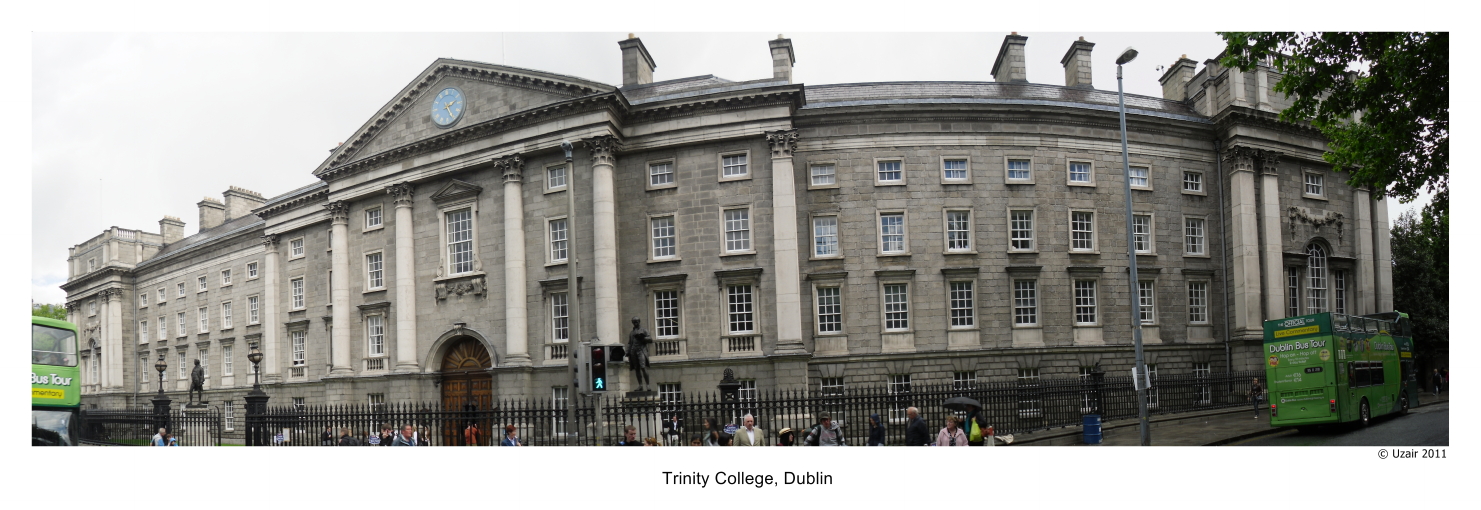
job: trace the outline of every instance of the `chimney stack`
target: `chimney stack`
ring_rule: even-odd
[[[1174,101],[1186,101],[1188,94],[1186,87],[1187,83],[1193,78],[1197,63],[1189,58],[1184,54],[1168,68],[1159,80],[1162,86],[1164,99]]]
[[[774,79],[785,79],[788,83],[792,83],[792,68],[795,63],[795,56],[790,39],[785,38],[779,33],[777,39],[769,41],[769,45],[773,64]]]
[[[253,209],[260,207],[265,203],[265,199],[258,193],[234,186],[229,186],[228,190],[223,194],[225,198],[225,222],[251,214]]]
[[[991,73],[997,82],[1027,83],[1025,57],[1025,48],[1027,37],[1019,35],[1013,31],[1010,35],[1006,36],[1001,46]]]
[[[176,217],[166,215],[159,223],[163,244],[169,244],[181,240],[184,236],[184,230],[185,222]]]
[[[1065,74],[1065,85],[1069,87],[1089,89],[1093,88],[1092,79],[1091,55],[1094,43],[1087,42],[1082,35],[1078,40],[1073,42],[1061,61]]]
[[[225,222],[225,215],[226,207],[219,201],[210,197],[205,197],[202,201],[198,202],[200,225],[199,231],[203,232],[220,225]]]
[[[640,39],[630,33],[628,39],[618,42],[622,52],[623,83],[624,87],[651,83],[653,70],[656,69],[656,65]]]

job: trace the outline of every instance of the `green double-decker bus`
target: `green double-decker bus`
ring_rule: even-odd
[[[1374,416],[1406,412],[1418,399],[1418,390],[1413,361],[1413,344],[1407,315],[1399,312],[1360,316],[1325,312],[1264,322],[1264,350],[1269,397],[1271,425],[1306,427],[1332,423],[1359,422],[1366,426]]]
[[[32,335],[33,339],[31,363],[33,446],[71,446],[77,444],[79,427],[78,420],[81,382],[79,378],[77,339],[77,327],[69,322],[36,316],[32,316]]]

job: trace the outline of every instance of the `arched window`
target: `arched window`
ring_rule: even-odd
[[[1308,245],[1307,277],[1307,307],[1310,313],[1315,313],[1328,311],[1327,302],[1327,272],[1328,264],[1326,251],[1317,244]]]

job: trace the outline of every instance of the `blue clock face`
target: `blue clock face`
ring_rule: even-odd
[[[431,117],[438,126],[449,126],[459,119],[464,109],[464,98],[462,92],[458,89],[449,87],[444,89],[437,94],[431,104]]]

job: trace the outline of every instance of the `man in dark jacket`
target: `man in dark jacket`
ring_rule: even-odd
[[[885,441],[885,434],[886,430],[878,413],[869,416],[870,423],[869,436],[866,446],[883,446]]]
[[[905,446],[927,446],[932,442],[926,422],[919,416],[917,407],[909,407],[907,410],[908,423],[906,431]]]
[[[351,434],[351,430],[348,428],[341,428],[341,435],[338,441],[338,446],[359,446],[361,445],[360,441]]]

